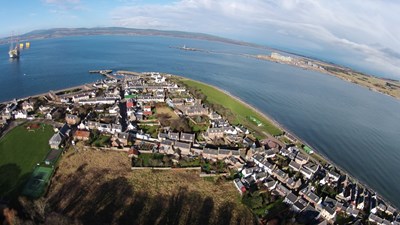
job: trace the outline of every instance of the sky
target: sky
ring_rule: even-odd
[[[386,77],[400,79],[400,1],[388,0],[242,0],[107,0],[0,0],[0,37],[9,36],[12,32],[20,34],[37,29],[58,28],[119,26],[137,28],[148,28],[166,30],[175,30],[206,33],[243,41],[251,42],[329,61],[350,67],[360,71]]]

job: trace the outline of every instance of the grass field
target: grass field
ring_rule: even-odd
[[[235,120],[229,122],[236,124],[242,124],[255,131],[257,136],[262,137],[266,136],[264,132],[274,135],[279,135],[283,132],[278,128],[270,121],[266,119],[258,113],[244,104],[225,93],[220,91],[213,87],[196,81],[185,79],[179,79],[186,85],[200,89],[203,94],[207,96],[207,101],[211,103],[220,104],[226,108],[230,109],[235,116]],[[252,116],[262,122],[263,126],[258,126],[248,118]]]
[[[43,160],[49,151],[48,141],[54,132],[51,126],[47,125],[33,131],[29,131],[25,128],[26,123],[15,128],[5,135],[0,141],[0,196],[16,197],[19,193],[35,167],[35,165]]]

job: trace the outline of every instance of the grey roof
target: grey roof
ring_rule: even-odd
[[[169,140],[164,140],[160,142],[162,143],[160,144],[165,145],[173,145],[173,141]]]
[[[208,154],[218,155],[218,149],[204,148],[203,151],[203,153]]]
[[[299,196],[297,196],[291,192],[289,192],[289,193],[286,197],[286,199],[292,203],[295,203],[298,197]]]
[[[304,165],[302,166],[313,172],[314,174],[317,170],[318,172],[319,167],[318,165],[311,162],[308,162]]]
[[[175,133],[171,132],[168,134],[169,139],[175,140],[179,140],[179,133]]]
[[[306,194],[306,196],[314,202],[317,203],[319,200],[320,199],[319,196],[318,196],[311,191],[308,191]]]
[[[296,168],[294,169],[300,170],[301,167],[302,166],[293,160],[289,163],[289,167],[291,167],[292,169]]]
[[[275,151],[271,149],[270,150],[266,150],[265,153],[267,157],[270,156],[275,155]]]
[[[303,210],[307,205],[307,203],[304,199],[300,198],[298,198],[296,202],[295,200],[294,206],[298,208],[299,210]]]
[[[181,141],[186,141],[193,142],[195,138],[195,134],[185,133],[181,133],[180,138]]]
[[[62,141],[63,138],[62,137],[60,134],[61,133],[57,133],[55,134],[51,137],[49,141],[49,145],[60,145]]]
[[[174,145],[175,148],[185,148],[190,149],[191,145],[190,143],[187,143],[176,141]]]
[[[329,214],[333,215],[335,212],[336,211],[332,208],[328,206],[323,206],[323,209],[329,213]]]
[[[264,158],[263,156],[259,154],[255,154],[253,157],[253,159],[258,161],[261,162],[265,159]]]
[[[289,189],[288,189],[281,184],[279,183],[276,188],[278,190],[284,194],[286,195],[287,194],[290,192]]]

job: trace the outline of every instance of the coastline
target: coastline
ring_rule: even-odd
[[[400,208],[380,194],[374,189],[364,182],[360,180],[346,170],[339,166],[331,160],[324,154],[322,153],[316,148],[297,136],[297,135],[275,120],[269,115],[266,113],[261,112],[258,108],[245,102],[245,101],[227,91],[213,85],[181,76],[178,75],[168,74],[169,75],[181,78],[181,79],[192,80],[199,83],[212,87],[238,101],[242,104],[251,109],[265,119],[270,121],[274,125],[286,133],[289,133],[297,139],[301,143],[309,146],[313,149],[315,154],[331,165],[333,166],[343,174],[348,175],[349,179],[363,187],[373,193],[382,200],[395,208]],[[308,155],[312,158],[317,161],[313,155]]]
[[[213,88],[227,95],[257,113],[261,117],[262,117],[284,132],[289,133],[297,139],[301,143],[310,146],[314,150],[316,155],[317,155],[328,163],[335,167],[337,169],[343,174],[347,175],[351,180],[363,187],[367,189],[372,193],[376,194],[380,199],[397,209],[400,208],[394,204],[386,198],[381,195],[376,191],[364,182],[356,178],[351,173],[344,169],[339,166],[331,160],[324,154],[322,153],[316,148],[297,136],[297,135],[275,120],[269,115],[261,111],[257,107],[245,102],[244,100],[234,95],[227,91],[213,85],[209,84],[196,80],[188,78],[183,76],[166,73],[163,73],[169,76],[180,78],[180,79],[191,80]],[[50,90],[46,92],[39,94],[19,98],[16,100],[25,100],[25,99],[38,97],[46,95],[51,92],[58,92],[65,91],[78,88],[84,88],[85,86],[93,84],[97,82],[92,82],[88,83],[85,83],[81,85],[66,88],[57,90]],[[0,103],[1,104],[6,104],[14,100],[5,101]],[[312,158],[317,161],[312,155],[308,155]]]

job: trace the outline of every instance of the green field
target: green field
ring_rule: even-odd
[[[232,111],[234,115],[233,121],[230,120],[231,123],[236,124],[242,124],[247,127],[256,132],[257,137],[264,137],[266,136],[264,132],[274,135],[279,135],[283,132],[268,120],[252,109],[243,104],[239,101],[211,86],[196,81],[185,79],[180,79],[183,83],[190,87],[194,87],[200,90],[203,94],[207,96],[207,100],[209,103],[218,104]],[[262,126],[257,126],[257,124],[249,118],[254,118],[262,123]]]
[[[50,149],[48,143],[48,141],[54,133],[53,128],[49,125],[45,125],[33,131],[29,131],[25,128],[26,123],[15,128],[5,135],[0,141],[0,196],[16,197],[20,192],[25,183],[34,169],[37,163],[42,162]]]

